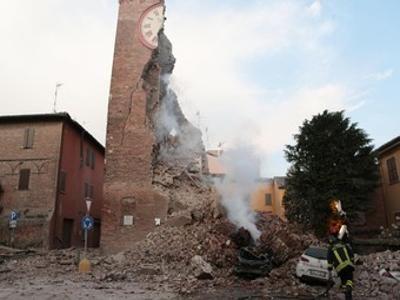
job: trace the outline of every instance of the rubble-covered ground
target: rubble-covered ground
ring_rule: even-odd
[[[169,198],[168,218],[142,241],[128,251],[106,256],[98,249],[90,250],[88,256],[92,265],[92,273],[86,274],[78,274],[78,264],[83,255],[81,249],[70,249],[49,251],[35,250],[25,250],[19,251],[0,246],[0,299],[149,299],[314,299],[325,291],[325,286],[303,284],[294,276],[296,263],[299,257],[308,246],[322,244],[313,235],[304,233],[297,227],[281,221],[278,217],[267,214],[258,215],[257,227],[262,232],[258,242],[252,245],[252,251],[257,254],[269,253],[274,268],[267,276],[252,280],[238,278],[234,271],[237,264],[239,248],[252,242],[247,230],[239,230],[227,220],[223,208],[218,205],[218,196],[215,190],[200,177],[197,170],[185,166],[179,167],[172,167],[167,164],[159,164],[155,172],[154,186],[161,193]],[[355,275],[355,299],[399,299],[400,283],[391,278],[378,274],[385,268],[390,271],[400,270],[400,252],[384,252],[361,257],[363,264],[358,266]],[[330,299],[342,299],[336,296],[341,291],[337,288],[333,288],[330,293]]]
[[[252,280],[243,279],[236,276],[234,271],[238,261],[239,248],[253,243],[247,231],[242,229],[238,230],[225,216],[224,209],[218,205],[218,195],[212,186],[203,180],[196,169],[185,165],[180,167],[160,163],[155,170],[154,187],[169,199],[168,219],[145,238],[128,251],[112,255],[104,255],[100,249],[91,249],[88,254],[92,267],[91,274],[78,274],[78,264],[83,255],[81,248],[49,251],[35,250],[18,250],[0,247],[0,299],[203,299],[328,299],[319,296],[326,290],[325,286],[311,285],[300,282],[295,276],[295,268],[298,258],[309,245],[322,245],[313,235],[304,233],[297,227],[281,221],[278,217],[267,214],[258,214],[257,228],[261,231],[260,239],[254,244],[250,245],[255,254],[269,254],[274,268],[267,276]],[[400,299],[400,282],[387,276],[379,275],[383,268],[389,271],[400,271],[400,252],[389,251],[360,257],[363,264],[358,266],[355,275],[355,284],[354,299]],[[335,287],[330,291],[330,299],[342,299],[340,290]]]
[[[69,249],[44,252],[38,250],[26,251],[17,251],[3,247],[0,251],[0,299],[55,299],[210,299],[313,299],[324,292],[325,287],[308,285],[300,282],[294,275],[295,267],[298,257],[309,244],[320,244],[312,235],[303,234],[275,217],[261,214],[258,226],[263,232],[255,251],[267,251],[271,253],[276,267],[267,277],[250,280],[241,279],[235,276],[233,270],[236,263],[239,239],[235,236],[236,230],[224,217],[207,215],[204,211],[195,212],[185,225],[179,224],[160,226],[135,248],[128,251],[105,257],[99,250],[91,250],[88,255],[92,265],[92,272],[86,275],[78,273],[78,263],[83,253],[78,249]],[[400,251],[393,252],[388,251],[361,257],[355,276],[355,299],[400,299],[400,281],[378,274],[383,268],[392,271],[400,270]],[[342,299],[335,296],[341,292],[335,287],[330,291],[330,299]]]

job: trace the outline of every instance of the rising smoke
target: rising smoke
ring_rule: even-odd
[[[227,209],[228,217],[237,227],[242,227],[248,230],[255,241],[260,237],[260,233],[255,224],[256,220],[255,215],[251,208],[251,195],[255,192],[257,185],[257,181],[259,178],[259,159],[255,152],[250,146],[238,145],[226,151],[222,154],[221,159],[226,175],[222,181],[216,179],[215,184],[222,197],[222,204]]]
[[[187,162],[193,161],[193,157],[200,156],[204,149],[201,138],[201,131],[194,127],[185,117],[179,106],[176,94],[171,87],[170,82],[170,74],[166,74],[161,79],[161,83],[163,92],[163,96],[158,109],[153,116],[153,120],[157,142],[160,147],[158,155],[158,159],[166,162],[173,163],[178,160],[184,163]]]

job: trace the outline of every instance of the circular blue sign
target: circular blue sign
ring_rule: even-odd
[[[87,230],[91,230],[93,228],[94,224],[94,219],[90,216],[86,216],[84,217],[83,217],[81,221],[81,225],[82,229]]]
[[[12,212],[11,210],[10,216],[10,220],[12,221],[16,221],[18,218],[18,214],[17,212],[13,210]]]

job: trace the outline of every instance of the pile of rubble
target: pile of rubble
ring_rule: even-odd
[[[400,297],[400,251],[394,252],[390,251],[386,251],[363,256],[361,258],[362,264],[357,266],[355,275],[356,287],[356,291],[362,296],[371,296],[380,299],[385,299],[386,296],[395,296]]]
[[[310,286],[299,281],[295,276],[295,269],[298,257],[309,243],[318,244],[313,236],[292,231],[288,225],[273,217],[266,219],[261,215],[259,224],[266,226],[263,232],[265,242],[269,235],[276,234],[286,255],[278,256],[281,263],[278,267],[274,259],[277,253],[264,242],[253,245],[253,249],[261,253],[263,249],[268,249],[275,268],[266,276],[253,281],[241,280],[234,273],[240,247],[235,243],[237,230],[223,218],[218,218],[183,226],[161,226],[133,249],[110,256],[103,256],[99,250],[90,250],[89,255],[92,266],[92,273],[88,276],[77,275],[77,266],[83,254],[79,249],[70,249],[45,252],[25,253],[13,250],[8,253],[3,249],[3,257],[7,257],[0,265],[0,281],[12,283],[22,279],[31,280],[37,278],[57,278],[57,280],[70,280],[74,281],[87,280],[96,284],[100,287],[115,283],[144,282],[153,289],[183,294],[192,294],[196,292],[236,286],[261,289],[266,293],[299,297],[309,295],[317,295],[324,291],[324,287]],[[400,251],[395,252],[388,251],[360,257],[361,264],[357,266],[355,274],[355,295],[366,298],[371,296],[377,299],[395,299],[393,295],[399,295],[400,287]],[[331,294],[341,293],[338,288],[333,288]],[[286,234],[279,232],[281,227],[285,228]],[[271,237],[269,244],[275,243]]]
[[[225,218],[220,214],[215,214],[215,208],[209,203],[205,203],[205,207],[194,209],[187,217],[187,221],[179,224],[171,223],[164,224],[148,235],[146,239],[140,242],[131,250],[111,256],[102,256],[99,250],[91,250],[90,255],[93,268],[92,279],[101,282],[138,280],[143,281],[155,281],[179,293],[190,293],[200,289],[209,288],[224,287],[236,284],[244,284],[235,276],[234,271],[238,261],[239,250],[243,244],[237,245],[237,229]],[[312,236],[295,234],[285,223],[273,216],[259,215],[259,226],[262,231],[262,238],[259,243],[253,244],[253,249],[261,254],[265,251],[270,253],[274,266],[282,265],[287,260],[298,255],[304,248],[315,240]],[[19,272],[16,276],[34,277],[38,276],[67,276],[74,273],[82,253],[76,249],[37,253],[36,255],[19,260],[10,259],[2,265],[0,273],[7,274],[8,281],[14,278],[10,275],[17,264]],[[275,248],[274,240],[279,241]],[[261,284],[257,281],[249,284]]]
[[[283,221],[279,217],[268,214],[260,214],[258,218],[257,226],[261,232],[259,244],[257,248],[260,253],[264,253],[271,251],[273,255],[273,261],[278,267],[290,259],[300,256],[306,248],[311,245],[320,245],[321,243],[315,236],[309,233],[304,233],[300,228]]]
[[[398,225],[394,224],[393,224],[389,227],[385,228],[381,227],[380,237],[381,238],[385,239],[400,238],[400,229]]]

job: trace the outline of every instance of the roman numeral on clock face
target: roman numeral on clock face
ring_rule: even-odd
[[[139,27],[141,36],[141,40],[144,45],[149,48],[153,49],[157,48],[158,44],[158,33],[163,26],[164,22],[164,7],[161,3],[157,5],[153,6],[146,10],[140,19]]]

